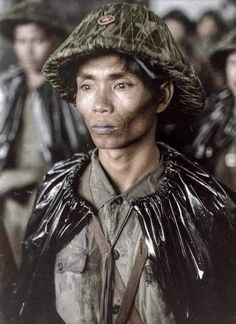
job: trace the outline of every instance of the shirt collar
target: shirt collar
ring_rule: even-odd
[[[103,207],[103,205],[116,199],[126,200],[125,201],[130,204],[135,200],[140,197],[144,197],[156,191],[158,187],[158,183],[164,169],[163,164],[162,157],[160,162],[157,167],[146,175],[138,180],[134,185],[124,192],[118,195],[109,180],[99,160],[98,155],[98,151],[99,150],[95,149],[92,154],[91,159],[91,168],[90,185],[91,191],[95,205],[99,209]]]

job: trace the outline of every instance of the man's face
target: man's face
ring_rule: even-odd
[[[83,64],[80,67],[77,74],[77,87],[76,106],[83,116],[95,144],[98,148],[107,149],[120,149],[143,140],[145,137],[154,140],[157,114],[156,109],[151,103],[151,92],[143,83],[137,75],[126,70],[124,60],[117,55],[112,54],[89,59]]]
[[[216,37],[219,32],[219,29],[215,20],[210,16],[206,16],[198,23],[197,28],[197,32],[201,40],[206,41],[212,41]]]
[[[39,72],[42,68],[47,59],[54,49],[56,45],[54,38],[49,36],[44,29],[36,24],[32,23],[25,24],[16,26],[14,33],[14,39],[13,44],[14,50],[20,65],[26,73],[28,72],[35,71]]]
[[[226,0],[222,7],[221,13],[224,19],[231,25],[231,24],[235,24],[236,10],[236,5],[235,1],[228,1]]]
[[[181,44],[188,36],[188,32],[185,27],[182,23],[172,18],[167,18],[166,20],[165,18],[165,23],[166,23],[172,35],[178,44]]]
[[[232,52],[227,58],[226,63],[226,81],[229,87],[233,93],[236,98],[236,51]]]

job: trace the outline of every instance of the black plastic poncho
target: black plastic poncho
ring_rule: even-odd
[[[156,280],[163,290],[166,301],[173,312],[177,323],[183,324],[188,323],[234,323],[236,314],[236,232],[236,206],[234,201],[216,181],[195,164],[189,161],[179,153],[165,145],[159,143],[164,165],[164,172],[161,177],[157,191],[134,202],[133,207],[137,210],[138,217],[149,252],[149,257],[151,261]],[[48,173],[40,189],[34,212],[29,224],[24,243],[23,264],[19,280],[16,284],[14,292],[10,299],[15,304],[10,307],[10,317],[15,313],[15,319],[11,322],[16,324],[49,323],[63,323],[56,312],[55,303],[53,274],[56,253],[62,249],[89,221],[92,214],[96,212],[90,204],[77,195],[80,176],[90,161],[90,156],[80,154],[69,160],[57,163]],[[8,305],[9,301],[6,296],[4,302]]]
[[[235,98],[229,89],[226,89],[214,94],[208,99],[207,106],[207,110],[201,115],[196,120],[192,125],[192,134],[188,134],[187,146],[185,144],[185,153],[198,162],[207,170],[213,173],[219,157],[223,150],[230,146],[233,141],[236,137],[236,119]]]

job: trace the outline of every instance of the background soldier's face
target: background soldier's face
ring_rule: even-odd
[[[15,53],[17,57],[19,63],[26,73],[32,71],[41,71],[42,68],[45,62],[54,49],[56,44],[54,37],[48,35],[46,31],[38,25],[34,23],[26,23],[28,24],[19,25],[15,28],[13,45]]]
[[[233,93],[236,98],[236,51],[232,52],[227,58],[226,63],[226,80],[229,87]]]
[[[154,140],[155,135],[157,112],[157,107],[152,104],[152,97],[151,92],[137,75],[126,70],[124,60],[118,55],[111,54],[89,59],[83,64],[80,67],[77,74],[77,93],[76,104],[78,109],[83,116],[96,146],[100,148],[114,149],[123,148],[133,143],[141,141],[146,138]]]

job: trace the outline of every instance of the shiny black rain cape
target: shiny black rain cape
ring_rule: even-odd
[[[234,323],[236,311],[236,251],[235,220],[236,208],[235,203],[221,186],[210,176],[179,153],[164,144],[158,143],[163,158],[164,172],[161,177],[157,191],[134,202],[133,207],[137,212],[139,221],[147,244],[155,278],[162,289],[167,303],[174,315],[177,323],[230,323]],[[19,281],[15,284],[13,294],[9,299],[16,304],[10,307],[10,315],[15,307],[15,319],[13,323],[33,324],[41,319],[43,324],[52,323],[63,323],[56,312],[55,305],[54,279],[53,274],[56,253],[64,247],[89,221],[95,210],[77,194],[80,176],[90,161],[90,155],[75,155],[72,159],[58,163],[50,170],[41,186],[34,212],[29,223],[24,243],[23,263]],[[6,304],[10,301],[5,298]]]
[[[185,145],[182,144],[182,147],[185,146],[184,150],[187,155],[195,160],[203,166],[207,170],[212,173],[213,173],[219,157],[226,148],[230,146],[236,137],[236,118],[235,99],[232,93],[229,89],[225,89],[211,95],[207,102],[207,108],[205,112],[192,124],[193,132],[188,134],[187,139],[191,141],[186,143],[186,133],[183,141]]]

